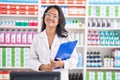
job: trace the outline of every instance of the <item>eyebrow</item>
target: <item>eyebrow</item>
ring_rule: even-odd
[[[57,15],[57,14],[52,13],[50,12],[46,12],[54,15]],[[58,15],[58,16],[59,16],[60,15]]]

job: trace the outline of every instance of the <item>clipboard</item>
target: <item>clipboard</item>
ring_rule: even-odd
[[[57,58],[62,58],[60,59],[65,60],[69,58],[70,58],[70,57],[73,52],[74,48],[75,48],[78,41],[79,40],[73,40],[75,41],[71,41],[63,43],[60,45],[57,53],[54,59],[56,62],[57,60]]]

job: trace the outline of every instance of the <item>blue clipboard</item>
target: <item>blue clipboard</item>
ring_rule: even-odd
[[[67,42],[61,44],[55,57],[54,60],[57,61],[57,58],[62,58],[60,59],[65,60],[69,58],[70,58],[71,55],[74,49],[75,48],[78,41],[79,40],[76,40]]]

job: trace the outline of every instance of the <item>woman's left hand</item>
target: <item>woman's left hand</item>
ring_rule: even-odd
[[[64,62],[60,59],[62,58],[57,58],[57,61],[53,61],[53,60],[50,61],[55,63],[55,67],[65,68],[64,67]]]

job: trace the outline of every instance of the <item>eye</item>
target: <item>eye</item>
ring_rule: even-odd
[[[54,14],[46,13],[44,14],[49,17],[53,17],[54,19],[58,19],[60,17]]]
[[[58,18],[60,17],[57,16],[52,16],[57,19]]]
[[[50,17],[52,15],[48,13],[44,14]]]
[[[47,15],[50,16],[52,15],[48,13]]]

